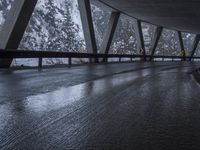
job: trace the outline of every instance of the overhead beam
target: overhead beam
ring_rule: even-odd
[[[183,41],[183,39],[181,31],[177,31],[179,44],[180,48],[179,47],[181,57],[185,57],[186,55],[184,46]],[[182,59],[185,60],[185,59],[186,58]]]
[[[164,27],[156,27],[156,31],[155,31],[153,39],[151,45],[151,56],[150,60],[152,60],[154,55],[159,41],[162,34],[163,28]]]
[[[120,16],[120,12],[112,12],[109,20],[108,27],[105,33],[102,44],[100,49],[100,53],[107,54],[109,53],[110,47],[112,43],[112,42],[115,32]]]
[[[92,14],[91,9],[90,0],[78,0],[78,1],[80,12],[82,23],[84,35],[86,43],[87,52],[90,53],[97,54],[97,46],[96,41],[94,28],[93,23]]]
[[[145,60],[147,59],[145,57],[146,53],[145,47],[143,34],[141,22],[140,20],[135,20],[135,33],[137,41],[137,45],[138,51],[142,51],[140,50],[142,49],[144,57],[144,61]]]
[[[99,7],[104,10],[106,11],[115,12],[119,12],[117,10],[109,6],[104,3],[103,3],[98,0],[91,0],[91,4],[93,4],[98,7]]]
[[[200,35],[199,34],[197,35],[196,36],[194,40],[191,53],[191,57],[193,57],[197,49],[200,39]]]
[[[20,43],[30,19],[35,7],[37,0],[14,0],[14,2],[13,2],[10,10],[0,33],[0,49],[17,49]],[[0,62],[0,68],[9,68],[12,62],[12,59],[1,59]]]

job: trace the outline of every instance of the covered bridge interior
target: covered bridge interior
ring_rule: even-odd
[[[199,94],[199,63],[200,57],[196,55],[200,38],[200,2],[185,0],[116,0],[78,0],[78,4],[85,42],[86,52],[72,52],[43,50],[39,51],[27,49],[18,49],[35,8],[39,0],[13,0],[11,7],[0,32],[0,149],[34,149],[105,150],[127,150],[131,149],[146,150],[199,150],[200,109]],[[111,53],[112,42],[121,16],[126,17],[133,21],[138,54],[128,53]],[[110,15],[102,41],[99,47],[97,43],[91,5],[94,5],[104,10],[109,11]],[[176,33],[178,55],[158,55],[156,51],[160,40],[165,29],[171,29]],[[143,22],[154,25],[155,29],[149,48],[145,47],[145,38],[142,26]],[[16,59],[37,59],[38,63],[37,67],[12,67],[12,62]],[[44,58],[62,58],[67,60],[67,65],[44,66]],[[188,53],[184,45],[183,33],[189,33],[195,36]],[[73,59],[87,59],[87,63],[75,65]]]

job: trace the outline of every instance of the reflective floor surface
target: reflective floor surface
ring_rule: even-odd
[[[70,68],[45,69],[41,71],[35,70],[9,70],[0,72],[0,149],[5,150],[9,149],[26,150],[32,149],[39,150],[48,150],[52,149],[65,150],[165,150],[196,150],[200,149],[200,87],[191,75],[191,71],[199,67],[199,63],[192,63],[170,62],[158,63],[131,63],[83,66]]]

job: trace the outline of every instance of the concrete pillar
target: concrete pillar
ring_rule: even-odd
[[[162,35],[163,27],[156,27],[156,30],[152,41],[151,48],[151,56],[150,60],[154,59],[152,57],[154,56],[155,52],[156,49],[161,36]]]
[[[112,12],[110,18],[107,29],[104,36],[102,44],[100,49],[100,53],[107,54],[109,53],[110,47],[112,43],[112,42],[116,29],[120,16],[120,12]],[[103,60],[106,61],[106,59]]]
[[[86,43],[87,52],[90,53],[97,54],[97,48],[95,34],[93,23],[92,14],[91,9],[90,0],[78,0],[78,1],[80,12],[82,23],[84,34],[85,39]]]
[[[0,49],[12,49],[16,50],[18,47],[20,43],[22,38],[30,19],[35,7],[37,0],[15,0],[12,5],[2,29],[2,30],[0,33]],[[12,63],[12,59],[1,59],[0,62],[0,68],[6,68],[10,67],[11,63]]]
[[[179,44],[179,49],[182,56],[183,57],[187,56],[186,55],[184,46],[183,42],[182,33],[179,31],[177,31]],[[182,59],[185,60],[185,58]]]
[[[111,15],[108,25],[108,27],[105,33],[105,36],[104,36],[100,51],[100,52],[104,54],[108,54],[109,52],[109,51],[113,38],[118,22],[120,16],[120,12],[112,12]]]
[[[194,55],[197,49],[200,39],[200,35],[196,35],[195,40],[194,40],[191,53],[191,57],[194,57]],[[190,60],[191,60],[191,59],[190,58]]]
[[[137,41],[138,52],[139,51],[142,49],[143,49],[144,55],[143,53],[144,57],[146,54],[145,45],[144,44],[144,40],[142,28],[141,21],[140,20],[136,20],[135,23],[135,33]],[[146,60],[145,56],[144,59],[145,60]]]

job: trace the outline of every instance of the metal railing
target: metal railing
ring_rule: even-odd
[[[100,59],[104,60],[100,62],[106,62],[107,62],[109,58],[118,58],[120,63],[121,61],[122,63],[122,58],[129,58],[131,62],[133,59],[137,59],[149,61],[153,61],[157,59],[161,59],[159,60],[164,61],[167,59],[167,61],[187,61],[200,60],[200,57],[189,57],[171,56],[157,56],[145,55],[147,56],[141,55],[136,55],[118,54],[98,54],[80,53],[63,52],[45,51],[37,51],[19,50],[0,50],[0,58],[3,59],[16,59],[21,58],[19,59],[26,58],[37,58],[38,60],[38,66],[41,67],[42,67],[42,62],[43,58],[68,58],[68,64],[71,65],[72,65],[72,59],[75,58],[88,58],[92,63],[92,60],[96,60],[95,62],[99,62],[98,60]]]

